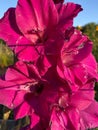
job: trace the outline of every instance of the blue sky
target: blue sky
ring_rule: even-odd
[[[81,5],[83,9],[83,11],[79,13],[79,15],[75,18],[74,23],[74,25],[84,25],[90,22],[93,22],[98,23],[98,0],[65,0],[68,2],[73,2]]]
[[[65,0],[65,2],[72,2],[82,5],[82,6],[84,10],[81,12],[79,14],[75,19],[74,22],[74,26],[80,25],[81,26],[86,24],[90,22],[94,22],[98,23],[98,0]],[[17,0],[2,0],[4,1],[0,0],[0,18],[1,18],[6,10],[10,7],[15,7],[17,2]]]

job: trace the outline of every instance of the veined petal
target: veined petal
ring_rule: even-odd
[[[19,105],[23,102],[23,96],[25,93],[25,91],[22,92],[22,93],[19,91],[17,91],[19,86],[17,86],[19,85],[14,82],[5,81],[0,79],[0,96],[1,94],[0,99],[0,104],[2,104],[6,106],[11,109],[13,109]],[[16,101],[13,100],[17,99],[16,100]],[[18,96],[17,94],[18,92]]]
[[[81,111],[81,116],[83,120],[83,122],[85,126],[86,129],[89,129],[98,127],[98,102],[94,101],[93,101],[91,105],[87,106],[89,107],[87,108],[83,111]]]
[[[62,66],[57,66],[57,71],[59,75],[62,79],[66,80],[72,91],[74,91],[74,92],[78,90],[79,86],[75,83],[75,78],[73,74],[70,70],[71,69],[65,66],[60,67]],[[62,67],[63,67],[63,68],[62,69]]]
[[[8,69],[5,76],[6,81],[15,82],[13,83],[20,84],[21,85],[26,83],[29,82],[35,82],[35,80],[39,80],[41,78],[39,73],[36,68],[36,67],[31,64],[31,65],[25,63],[20,61],[17,61],[15,65],[9,68]]]
[[[0,96],[1,94],[0,99],[0,104],[2,104],[8,107],[8,108],[12,108],[11,103],[12,105],[12,101],[14,98],[15,90],[13,94],[13,90],[9,89],[14,87],[14,84],[10,82],[6,82],[0,79]],[[6,86],[6,84],[7,84],[7,85]]]
[[[23,82],[27,80],[25,79],[30,79],[26,77],[30,77],[29,76],[26,64],[20,61],[21,62],[18,62],[13,66],[9,68],[8,69],[6,73],[5,78],[7,81],[11,81],[12,82],[13,81],[17,83],[17,82],[20,83],[18,82]]]
[[[50,129],[52,130],[56,129],[54,130],[62,130],[66,129],[68,118],[67,120],[66,114],[65,114],[61,111],[56,111],[54,108],[51,115],[50,124]]]
[[[74,108],[70,108],[68,111],[68,115],[69,119],[71,122],[74,130],[80,130],[80,121],[79,123],[80,117],[78,109]],[[70,129],[69,128],[69,130],[70,130]]]
[[[15,52],[19,60],[30,62],[31,61],[32,62],[40,57],[39,56],[39,55],[36,49],[35,48],[35,47],[29,40],[24,37],[21,36],[19,40],[18,40],[15,48]]]
[[[63,63],[67,66],[78,63],[82,61],[84,59],[91,53],[92,49],[92,43],[88,38],[87,36],[81,34],[81,32],[77,30],[74,30],[74,32],[72,36],[71,34],[70,40],[66,42],[65,43],[62,49],[61,55]]]
[[[15,8],[9,8],[11,9],[7,9],[9,10],[7,11],[2,19],[0,19],[0,38],[4,40],[10,47],[11,45],[13,49],[15,46],[14,46],[19,38],[20,36],[21,34],[22,36],[21,32],[20,32],[18,27],[16,23],[15,12]]]
[[[93,55],[91,53],[89,56],[82,61],[82,63],[86,69],[87,73],[88,71],[88,77],[87,75],[88,80],[92,80],[90,79],[98,81],[98,76],[97,67],[97,63]]]
[[[30,40],[33,42],[34,42],[38,39],[37,38],[42,36],[44,32],[47,28],[50,28],[57,24],[58,20],[58,15],[55,5],[52,0],[36,0],[38,1],[31,0],[27,1],[29,0],[19,0],[18,3],[17,7],[16,8],[16,18],[18,26],[23,34]]]
[[[59,4],[56,6],[59,14],[59,26],[62,27],[67,28],[71,26],[72,26],[73,22],[73,18],[76,17],[79,12],[83,10],[82,9],[80,5],[69,2],[70,3],[63,4]]]
[[[30,116],[30,120],[31,124],[30,122],[30,128],[35,128],[33,127],[37,125],[35,124],[38,124],[40,120],[40,117],[34,113],[33,112]]]
[[[13,104],[12,104],[14,97],[14,96],[16,92],[16,91],[11,90],[7,90],[3,89],[0,87],[0,104],[1,104],[8,107],[8,108],[13,109]],[[0,82],[1,84],[1,80]],[[6,84],[6,82],[4,83]],[[6,86],[7,86],[8,85],[6,85]]]
[[[17,120],[17,119],[23,118],[24,117],[30,114],[30,111],[31,113],[34,114],[32,113],[33,112],[33,108],[30,107],[30,105],[28,103],[24,101],[24,97],[21,91],[20,94],[18,93],[17,96],[15,97],[15,100],[14,100],[14,105],[17,105],[17,107],[14,108],[14,117],[15,117],[15,119]],[[17,101],[20,101],[20,98],[22,97],[22,101],[21,104],[19,105],[19,102],[18,105],[17,105]],[[20,95],[20,96],[19,95]]]
[[[94,99],[94,82],[90,82],[86,84],[75,93],[74,92],[71,98],[71,104],[80,110],[84,110],[85,109],[91,104]]]

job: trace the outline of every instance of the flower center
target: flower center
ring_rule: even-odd
[[[58,103],[59,103],[59,107],[64,109],[69,106],[68,101],[69,99],[68,94],[64,94],[66,95],[62,95],[59,100]]]
[[[67,93],[61,96],[60,97],[58,101],[59,102],[54,104],[53,103],[52,108],[55,108],[58,112],[60,110],[65,111],[67,107],[69,107],[70,106],[69,101],[69,95]]]
[[[41,94],[42,90],[43,92],[44,85],[41,83],[36,83],[38,84],[32,85],[30,87],[30,92],[34,93],[35,96],[36,94],[36,96],[40,94]]]
[[[41,31],[40,29],[32,29],[28,31],[29,34],[36,35],[37,36],[36,43],[37,44],[38,43],[42,43],[47,40],[47,33],[46,35],[45,30]]]
[[[42,92],[44,87],[43,83],[37,82],[33,82],[35,83],[26,83],[25,85],[21,85],[20,88],[20,90],[22,90],[26,91],[30,93],[32,93],[37,96],[38,95]]]

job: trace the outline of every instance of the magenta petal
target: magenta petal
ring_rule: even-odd
[[[69,41],[67,43],[66,41],[62,49],[62,60],[64,64],[68,66],[69,65],[75,64],[81,61],[85,58],[91,53],[92,49],[92,43],[88,38],[88,37],[81,34],[82,33],[77,30],[74,30],[74,32]]]
[[[59,30],[55,30],[55,31],[50,33],[49,36],[50,36],[48,40],[46,41],[45,50],[45,54],[47,57],[47,58],[52,65],[55,66],[56,66],[58,58],[60,57],[61,49],[64,43],[64,39],[62,38],[60,33]]]
[[[86,68],[83,68],[85,67],[81,64],[77,64],[75,65],[71,65],[73,66],[69,67],[70,71],[71,71],[74,78],[74,82],[78,85],[80,86],[85,84],[88,80],[87,76],[89,72],[87,72]]]
[[[67,28],[72,26],[73,22],[73,19],[76,15],[77,17],[77,15],[81,10],[82,12],[82,9],[80,5],[69,2],[70,3],[64,4],[58,4],[57,7],[59,15],[59,26],[62,27]]]
[[[15,92],[14,90],[13,92],[13,87],[15,87],[12,83],[3,81],[0,79],[0,104],[2,104],[6,106],[7,106],[7,107],[12,109],[13,108],[13,104],[12,103],[14,98]],[[12,87],[12,91],[11,89]]]
[[[26,64],[20,61],[16,63],[15,66],[8,68],[7,72],[6,73],[5,78],[8,82],[9,81],[17,83],[21,83],[25,81],[26,83],[27,78],[29,81],[28,74],[29,76]]]
[[[58,67],[57,65],[57,70],[58,74],[62,79],[66,80],[70,87],[73,92],[77,91],[80,86],[77,85],[77,83],[75,83],[75,78],[73,73],[70,69],[70,68],[63,65],[59,65]]]
[[[0,88],[0,96],[1,94],[0,99],[0,103],[8,107],[9,108],[13,109],[19,105],[23,102],[23,97],[25,93],[25,91],[22,92],[22,94],[19,90],[17,93],[18,87],[18,85],[14,82],[4,81],[0,79],[0,85],[1,83]]]
[[[53,110],[51,115],[50,126],[51,126],[50,129],[53,130],[79,130],[79,119],[80,119],[78,110],[74,108],[69,108],[67,109],[65,110],[67,111],[57,110],[53,109],[55,110]]]
[[[9,68],[8,69],[6,73],[5,78],[7,81],[13,82],[21,86],[19,87],[22,87],[22,85],[28,82],[35,82],[35,80],[39,80],[41,78],[39,73],[36,68],[36,67],[31,64],[31,65],[25,63],[20,61],[17,61],[15,65]]]
[[[39,0],[35,1],[29,0],[29,2],[26,0],[22,1],[24,0],[19,0],[18,4],[16,8],[16,15],[17,23],[21,31],[27,38],[33,42],[37,40],[38,35],[36,34],[41,33],[42,36],[44,30],[46,30],[49,26],[49,28],[52,27],[52,26],[57,24],[58,14],[57,16],[57,11],[55,7],[55,5],[52,0]],[[50,18],[51,16],[51,20]],[[27,22],[24,22],[25,21]]]
[[[15,119],[19,119],[24,117],[30,114],[30,112],[33,114],[32,112],[34,111],[30,108],[30,106],[27,102],[23,101],[25,99],[22,99],[22,100],[21,104],[17,106],[14,110],[14,115]],[[17,104],[17,101],[21,102],[20,101],[21,96],[23,98],[22,92],[21,91],[20,99],[18,94],[20,93],[17,94],[18,98],[16,96],[14,103],[14,105]],[[18,104],[19,104],[19,103],[18,102]]]
[[[97,64],[92,54],[91,53],[88,57],[83,60],[82,61],[81,63],[72,65],[69,67],[70,71],[71,71],[74,78],[74,79],[79,86],[82,85],[83,85],[87,82],[93,80],[91,81],[96,80],[97,82],[98,78],[97,69]]]
[[[0,88],[0,95],[1,95],[0,99],[0,103],[8,107],[9,108],[13,109],[14,108],[21,104],[23,101],[23,97],[25,93],[25,91],[19,92],[21,91],[16,91],[19,90],[18,86],[19,88],[18,84],[17,84],[14,82],[12,82],[0,80],[0,85],[1,83]]]
[[[29,40],[24,37],[21,37],[17,42],[15,50],[15,52],[19,60],[26,61],[32,61],[32,62],[37,59],[38,59],[39,55],[35,48],[35,46],[33,46],[33,45]]]
[[[41,76],[45,74],[51,66],[51,65],[46,57],[47,56],[41,55],[43,56],[40,56],[36,62],[36,66]]]
[[[69,119],[71,122],[74,130],[80,130],[80,117],[78,109],[72,108],[68,110],[68,115]],[[71,129],[72,128],[68,129],[71,130]]]
[[[30,128],[32,128],[38,124],[40,120],[39,116],[34,113],[32,113],[32,115],[30,117]]]
[[[66,114],[65,114],[61,111],[56,111],[54,108],[51,115],[50,124],[50,129],[53,130],[62,130],[66,129],[67,121],[68,120],[66,116]]]
[[[91,104],[94,99],[94,92],[93,88],[94,90],[93,86],[94,88],[94,84],[95,83],[92,82],[88,83],[81,88],[75,93],[74,92],[71,98],[71,104],[80,110],[84,110],[85,109]]]
[[[83,120],[83,124],[84,123],[86,129],[88,129],[89,127],[89,129],[98,127],[98,102],[94,101],[93,101],[91,105],[86,109],[83,111],[81,111],[81,116]]]
[[[88,80],[92,80],[91,79],[98,81],[98,76],[97,67],[97,63],[93,55],[91,53],[89,56],[82,61],[82,63],[84,66],[87,72],[87,76]]]
[[[8,107],[9,108],[13,109],[13,103],[12,103],[14,98],[15,92],[15,90],[13,93],[13,90],[1,90],[0,88],[0,96],[1,94],[0,99],[0,104],[4,104],[3,105]]]
[[[3,18],[1,19],[0,20],[0,38],[7,42],[8,45],[11,46],[13,47],[11,48],[15,47],[15,45],[20,36],[21,35],[22,35],[18,28],[17,23],[16,25],[15,12],[15,8],[10,8],[5,14]]]

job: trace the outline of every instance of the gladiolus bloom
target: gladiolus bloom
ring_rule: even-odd
[[[92,47],[93,43],[89,39],[89,38],[73,27],[73,19],[82,9],[80,5],[72,3],[67,3],[65,4],[63,0],[36,0],[38,1],[30,0],[18,0],[16,8],[11,8],[7,11],[2,19],[0,19],[0,36],[13,51],[17,58],[17,62],[13,65],[9,66],[5,74],[4,78],[0,79],[0,104],[2,104],[13,110],[15,119],[19,119],[24,117],[28,115],[30,119],[30,124],[24,128],[21,129],[26,130],[83,130],[91,128],[98,127],[98,113],[97,111],[98,107],[98,103],[94,99],[94,85],[97,80],[98,82],[97,64],[95,59],[92,54]]]

